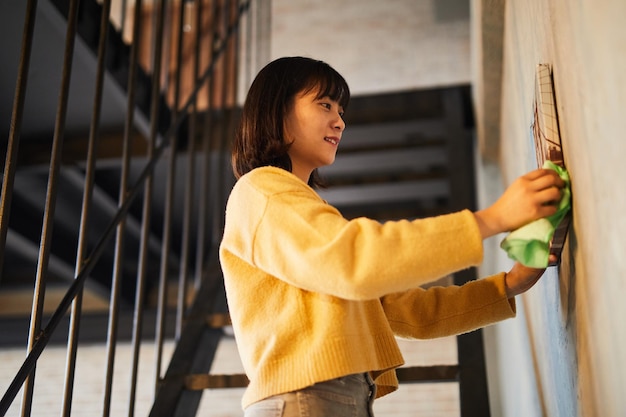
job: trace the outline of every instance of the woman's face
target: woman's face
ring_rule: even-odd
[[[336,153],[345,125],[342,117],[344,109],[336,102],[327,97],[316,98],[318,91],[314,90],[307,93],[300,93],[295,96],[294,101],[284,120],[284,137],[287,143],[291,143],[288,153],[292,164],[292,173],[307,183],[313,170],[322,166],[329,165],[334,162]]]

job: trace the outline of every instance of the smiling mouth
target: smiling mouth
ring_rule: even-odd
[[[333,144],[334,145],[336,145],[340,142],[337,139],[328,137],[325,137],[324,140]]]

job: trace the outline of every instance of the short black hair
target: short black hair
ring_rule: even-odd
[[[289,144],[285,143],[283,135],[284,117],[297,94],[317,90],[317,98],[328,97],[338,103],[345,111],[350,99],[350,92],[346,81],[338,72],[325,62],[304,57],[283,57],[270,62],[258,73],[249,90],[244,105],[239,127],[236,132],[232,155],[233,170],[237,179],[255,168],[263,166],[276,166],[291,172],[291,161],[287,152]],[[309,180],[309,185],[316,186],[322,185],[316,169]]]

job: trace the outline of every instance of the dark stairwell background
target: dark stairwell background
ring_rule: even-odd
[[[83,283],[85,294],[79,332],[81,343],[114,343],[137,336],[174,338],[189,346],[182,329],[196,310],[200,314],[226,313],[215,265],[199,261],[204,257],[214,260],[225,196],[233,180],[228,167],[228,141],[239,110],[233,101],[237,59],[224,48],[224,58],[212,73],[204,108],[194,111],[181,98],[178,106],[172,106],[177,74],[175,48],[160,77],[167,81],[154,97],[149,36],[143,38],[143,65],[133,66],[131,45],[112,23],[108,31],[98,132],[98,155],[93,174],[92,205],[86,243],[87,253],[95,248],[118,215],[120,187],[141,180],[153,149],[170,142],[150,171],[151,188],[139,188],[123,219],[122,248],[110,237]],[[76,258],[79,247],[81,208],[85,188],[88,142],[93,116],[93,98],[96,93],[97,57],[102,6],[91,0],[81,1],[77,14],[77,27],[67,99],[66,117],[59,121],[59,99],[64,72],[63,65],[70,1],[42,0],[36,2],[3,2],[0,6],[0,39],[4,65],[0,66],[0,152],[5,173],[9,164],[15,168],[9,211],[5,211],[6,241],[2,249],[0,347],[27,346],[33,319],[33,292],[39,273],[45,281],[40,295],[47,300],[42,314],[44,326],[76,276]],[[364,215],[383,220],[429,216],[474,206],[473,149],[473,120],[468,86],[353,97],[346,119],[348,126],[335,165],[321,170],[329,185],[320,194],[349,218]],[[19,151],[13,164],[8,153],[25,18],[32,3],[36,4],[32,48],[19,134]],[[238,18],[247,11],[235,2],[202,2],[205,11],[210,10],[205,36],[214,48],[230,36]],[[42,231],[45,227],[53,140],[62,121],[63,146],[55,191],[55,211],[50,226],[49,256],[44,273],[40,272]],[[52,344],[66,344],[71,330],[67,314],[50,339]],[[170,389],[161,398],[180,395],[181,384],[169,385],[166,374],[156,384]],[[208,340],[196,348],[212,349],[223,334],[209,329]],[[196,308],[198,293],[216,299],[214,307]],[[441,379],[458,381],[460,368],[446,368]],[[150,21],[144,29],[149,34],[157,18],[152,9],[142,15]],[[176,26],[178,6],[172,4],[170,25]],[[132,90],[134,103],[131,123],[127,104]],[[111,319],[111,303],[118,304],[119,318]],[[485,377],[479,375],[479,383],[466,384],[480,391]],[[170,294],[167,304],[159,306],[164,289]],[[125,173],[123,156],[125,145],[130,153]],[[201,7],[199,2],[184,2],[182,8]],[[263,11],[255,8],[252,19],[262,19]],[[143,313],[143,324],[136,328],[138,310]],[[194,66],[188,49],[184,66]],[[145,303],[137,308],[138,287]],[[113,320],[117,323],[113,340],[109,329]],[[128,81],[133,67],[136,72],[133,81]],[[207,289],[201,282],[211,275]],[[480,341],[470,351],[482,350]],[[143,222],[149,205],[149,223]],[[421,378],[407,373],[406,380]],[[118,289],[111,277],[117,274]],[[217,328],[228,322],[218,320]],[[197,126],[209,127],[201,133]]]

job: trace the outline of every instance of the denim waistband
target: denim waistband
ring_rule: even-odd
[[[332,415],[336,417],[348,416],[365,417],[373,417],[372,405],[376,394],[376,386],[369,373],[357,373],[317,383],[308,387],[292,392],[273,396],[252,405],[246,409],[245,417],[264,417],[268,416],[295,417],[306,415],[311,417]],[[272,409],[271,413],[268,407]]]

